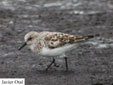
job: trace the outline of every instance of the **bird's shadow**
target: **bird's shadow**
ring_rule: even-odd
[[[49,71],[43,70],[36,70],[35,73],[43,74],[48,75],[68,75],[76,73],[75,72],[71,70],[66,71],[64,70],[47,70]]]

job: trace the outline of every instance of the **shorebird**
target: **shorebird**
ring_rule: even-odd
[[[55,57],[58,56],[64,55],[65,53],[69,51],[75,47],[76,47],[77,43],[83,42],[89,40],[89,39],[94,37],[99,35],[90,35],[84,36],[78,35],[74,35],[58,32],[40,32],[32,31],[28,33],[24,36],[25,43],[17,50],[20,50],[27,45],[28,45],[32,52],[34,52],[43,56],[52,56],[53,58],[52,62],[47,66],[46,70],[48,70],[53,64],[56,65],[55,61]],[[68,67],[67,56],[63,56],[65,60],[66,71],[67,69],[68,71]]]

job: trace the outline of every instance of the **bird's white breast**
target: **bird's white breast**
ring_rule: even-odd
[[[41,50],[40,54],[46,56],[58,56],[64,54],[65,52],[71,50],[74,46],[75,48],[75,44],[71,45],[67,45],[60,47],[52,49],[50,49],[46,47],[45,47]]]

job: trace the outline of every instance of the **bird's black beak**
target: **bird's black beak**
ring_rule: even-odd
[[[28,44],[26,43],[25,43],[17,50],[20,50]]]

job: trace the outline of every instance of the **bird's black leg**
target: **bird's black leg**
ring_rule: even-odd
[[[57,67],[58,67],[60,66],[55,63],[57,62],[54,62],[54,66]]]
[[[53,58],[52,62],[50,63],[46,69],[46,72],[51,66],[51,65],[55,63],[55,59]]]
[[[66,71],[68,71],[68,66],[67,57],[64,58],[65,60]]]

